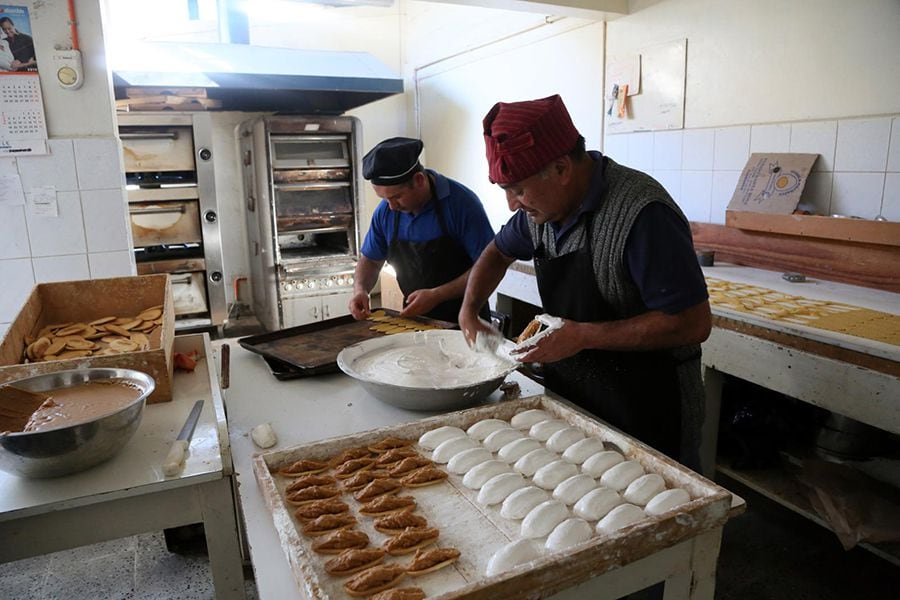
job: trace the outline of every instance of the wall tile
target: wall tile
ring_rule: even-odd
[[[136,271],[133,260],[133,256],[132,251],[123,251],[96,253],[90,253],[88,257],[90,268],[90,277],[94,279],[135,275]]]
[[[654,171],[680,169],[682,161],[682,149],[683,131],[674,131],[654,132],[653,153],[653,167]]]
[[[832,214],[831,209],[831,203],[833,180],[833,174],[826,172],[814,172],[810,174],[801,196],[801,201],[798,205],[800,208],[811,211],[815,214],[825,216]]]
[[[881,215],[893,222],[900,222],[900,173],[888,173],[886,176],[883,199],[881,210]]]
[[[9,329],[10,323],[0,323],[0,341],[1,339],[2,341],[5,336],[7,330]]]
[[[654,171],[654,177],[666,190],[673,199],[680,205],[682,175],[682,171],[678,170],[665,170],[663,171]]]
[[[48,217],[26,214],[32,256],[55,256],[69,254],[77,254],[86,252],[86,244],[80,197],[79,192],[58,192],[57,196],[58,208],[58,217]]]
[[[891,135],[888,158],[887,171],[894,172],[900,172],[900,117],[896,117],[892,119]]]
[[[604,139],[603,153],[611,158],[618,163],[624,165],[628,164],[629,140],[629,135],[622,134],[616,135],[607,135]]]
[[[683,171],[679,205],[689,220],[701,222],[710,222],[712,183],[712,171]]]
[[[0,260],[0,273],[3,273],[3,285],[0,285],[0,322],[12,322],[35,283],[31,258],[20,259]]]
[[[715,132],[715,141],[714,170],[742,170],[746,164],[749,157],[750,139],[750,127],[746,126],[717,128]]]
[[[2,157],[0,160],[0,175],[14,175],[18,174],[17,159],[13,158]]]
[[[890,137],[891,119],[886,117],[877,119],[864,119],[842,120],[838,122],[836,154],[834,171],[869,172],[883,172],[886,168]]]
[[[0,259],[22,258],[30,256],[30,250],[26,225],[24,206],[14,206],[0,205]]]
[[[32,258],[36,282],[41,283],[89,279],[90,275],[88,266],[87,255],[81,254]]]
[[[72,139],[50,139],[49,144],[51,154],[46,156],[25,157],[18,159],[18,169],[22,179],[23,187],[27,194],[30,188],[54,185],[57,191],[73,191],[78,189],[73,146]]]
[[[825,121],[823,122],[814,122],[794,123],[791,128],[790,152],[797,153],[812,153],[820,155],[813,168],[813,172],[828,171],[834,171],[834,162],[837,133],[837,121]]]
[[[750,153],[784,153],[789,152],[791,132],[791,124],[770,124],[768,125],[753,125],[751,128]]]
[[[629,161],[628,166],[644,172],[650,171],[653,167],[653,144],[654,138],[652,132],[641,132],[632,134],[629,141]]]
[[[686,171],[691,171],[712,170],[714,163],[714,154],[715,132],[713,129],[701,129],[697,130],[688,130],[683,132],[682,169]]]
[[[711,207],[710,222],[721,224],[725,224],[726,208],[731,200],[733,195],[742,171],[736,170],[734,171],[715,171],[712,175]]]
[[[831,213],[849,216],[855,216],[867,219],[873,219],[880,213],[885,182],[885,173],[857,173],[835,172],[833,185],[831,205]]]
[[[121,153],[117,138],[85,138],[74,140],[74,152],[79,188],[83,190],[88,189],[98,189],[121,188],[125,183],[124,175],[121,164]]]
[[[103,252],[129,249],[129,242],[126,229],[129,225],[126,208],[127,203],[124,192],[120,189],[111,190],[93,190],[81,192],[81,201],[88,252]]]

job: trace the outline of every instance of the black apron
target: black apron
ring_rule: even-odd
[[[674,361],[667,351],[635,351],[631,352],[583,350],[572,357],[544,365],[545,386],[611,424],[660,451],[677,459],[680,453],[680,389]],[[543,243],[543,225],[540,229],[541,240],[535,252],[535,266],[538,286],[544,309],[549,314],[580,322],[610,321],[617,318],[597,287],[591,251],[593,213],[587,213],[581,217],[586,219],[585,228],[586,242],[576,251],[549,259]]]
[[[404,296],[404,306],[408,296],[416,290],[433,288],[447,283],[460,276],[472,267],[473,263],[462,245],[449,235],[441,209],[440,201],[434,197],[434,208],[441,231],[440,237],[424,242],[403,241],[399,239],[400,210],[395,212],[394,227],[394,235],[388,249],[387,260],[396,271],[398,284]],[[462,301],[462,297],[449,300],[436,306],[423,316],[457,323]],[[478,314],[485,320],[490,320],[490,313],[486,303]]]

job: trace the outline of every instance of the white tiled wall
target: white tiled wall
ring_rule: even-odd
[[[647,132],[607,135],[604,141],[605,153],[618,162],[651,174],[668,190],[690,220],[724,224],[725,211],[746,161],[752,152],[791,152],[819,154],[803,194],[802,204],[817,214],[840,214],[872,219],[879,215],[893,221],[900,221],[900,116],[752,125],[690,130]]]
[[[28,206],[0,205],[0,271],[3,275],[3,283],[0,287],[0,339],[35,283],[131,275],[135,273],[133,256],[130,250],[126,197],[118,141],[114,138],[81,138],[77,139],[50,139],[48,156],[0,158],[0,175],[18,174],[26,196],[35,187],[54,186],[57,193],[58,217],[35,216]]]

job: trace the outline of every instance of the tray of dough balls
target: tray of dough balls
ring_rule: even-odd
[[[641,443],[589,417],[566,402],[542,395],[480,407],[263,454],[255,458],[254,468],[297,583],[312,598],[437,598],[514,596],[525,591],[551,594],[724,524],[728,518],[732,494]]]

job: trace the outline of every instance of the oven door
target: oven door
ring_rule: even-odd
[[[306,136],[274,135],[271,138],[272,169],[305,169],[350,167],[350,156],[349,139],[345,136],[326,135],[316,136]]]
[[[176,201],[141,203],[129,203],[129,213],[134,247],[141,247],[185,243],[199,243],[203,241],[199,211],[199,200],[178,200]]]
[[[192,128],[188,126],[168,126],[164,127],[154,126],[120,126],[119,135],[121,140],[126,173],[141,172],[195,171],[195,167]]]
[[[353,223],[352,188],[350,182],[305,182],[307,183],[274,184],[275,197],[276,226],[279,234],[289,232],[328,228],[351,228]]]

